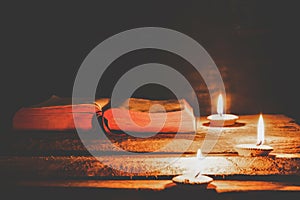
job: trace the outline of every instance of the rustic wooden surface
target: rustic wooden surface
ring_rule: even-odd
[[[132,184],[126,184],[127,189],[149,188],[154,190],[164,188],[164,184],[169,181],[175,175],[185,173],[194,173],[200,170],[204,173],[218,179],[213,182],[217,192],[248,191],[261,189],[257,185],[262,185],[261,190],[272,190],[299,191],[299,181],[300,169],[300,126],[291,119],[283,115],[264,115],[266,144],[270,145],[275,149],[269,157],[242,157],[237,155],[234,149],[234,145],[242,143],[256,143],[256,130],[258,115],[248,115],[240,117],[236,126],[223,128],[215,146],[205,159],[200,161],[195,158],[196,152],[200,147],[209,130],[215,129],[207,126],[207,121],[205,117],[198,119],[198,131],[195,137],[190,134],[184,134],[175,139],[173,135],[163,134],[151,139],[139,139],[118,137],[113,140],[113,144],[124,149],[140,153],[134,156],[116,154],[109,149],[107,143],[94,143],[91,139],[89,148],[97,154],[102,163],[88,153],[76,134],[72,132],[62,133],[38,132],[32,133],[26,132],[15,132],[1,138],[0,174],[4,181],[10,179],[17,182],[21,179],[27,183],[34,180],[41,181],[45,184],[52,184],[63,187],[65,185],[58,180],[83,180],[78,186],[90,183],[84,181],[90,181],[94,179],[113,179],[117,177],[128,179],[138,177],[148,178],[153,177],[163,182],[158,182],[146,184],[133,180]],[[281,182],[272,185],[272,181],[265,181],[260,177],[268,177],[273,176]],[[158,150],[172,140],[175,140],[169,148],[162,151]],[[192,142],[188,149],[182,149],[182,144]],[[142,153],[151,151],[158,151],[150,156]],[[115,183],[108,187],[113,187],[120,180],[111,180]],[[112,169],[109,165],[116,167],[121,170]],[[100,183],[103,187],[110,182]],[[161,180],[165,175],[168,180]],[[231,176],[235,180],[228,180]],[[33,185],[40,182],[32,182]]]
[[[131,138],[120,136],[116,136],[112,137],[112,142],[115,147],[112,151],[119,151],[118,148],[121,148],[126,151],[141,152],[139,153],[156,151],[164,153],[184,152],[189,153],[195,153],[201,146],[205,137],[209,134],[213,137],[216,132],[220,133],[216,143],[210,153],[235,153],[234,145],[244,143],[256,143],[256,134],[258,115],[242,115],[235,126],[231,127],[224,127],[221,132],[216,128],[212,128],[207,125],[206,117],[201,117],[198,121],[198,126],[196,135],[190,134],[181,134],[177,136],[176,140],[173,140],[175,134],[160,134],[153,138]],[[97,136],[100,140],[94,141],[92,134],[88,140],[89,145],[85,148],[75,132],[16,132],[9,135],[2,135],[1,142],[2,140],[1,149],[2,154],[13,155],[20,155],[24,154],[31,155],[87,155],[86,148],[100,155],[107,151],[111,151],[111,144],[106,141],[101,141],[101,135]],[[283,115],[270,115],[264,114],[265,130],[265,144],[270,145],[274,148],[273,153],[288,154],[296,154],[300,153],[300,126],[294,120]],[[172,141],[174,144],[167,149],[162,149],[165,145]],[[186,149],[182,147],[192,142],[190,147]]]
[[[109,188],[116,189],[126,189],[130,188],[136,190],[155,190],[159,191],[169,188],[179,186],[171,180],[69,180],[43,181],[39,180],[37,181],[20,181],[19,184],[26,187],[37,187],[35,186],[44,187],[62,187],[85,188],[94,188],[105,189]],[[230,192],[235,192],[264,191],[274,190],[282,191],[300,191],[300,185],[294,185],[296,184],[278,182],[260,181],[248,181],[226,180],[215,180],[206,186],[206,188],[215,190],[219,193]],[[199,186],[191,186],[196,188]]]
[[[150,176],[172,176],[185,173],[190,173],[195,174],[201,170],[202,174],[223,176],[236,175],[283,175],[300,176],[300,157],[289,158],[275,157],[257,157],[253,158],[249,157],[229,156],[207,156],[204,160],[199,160],[194,156],[187,156],[181,157],[177,155],[170,156],[166,155],[142,156],[129,156],[105,156],[96,158],[91,156],[47,156],[29,157],[25,156],[21,157],[1,157],[0,177],[22,177],[27,178],[31,177],[44,178],[84,178],[88,177],[92,178],[115,177],[120,177],[124,176],[131,177],[141,176],[145,177]]]

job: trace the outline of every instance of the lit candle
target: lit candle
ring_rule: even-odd
[[[173,177],[172,181],[179,184],[200,185],[206,185],[213,181],[214,180],[210,177],[202,174],[201,171],[199,171],[195,174],[185,174]],[[200,164],[200,160],[203,160],[204,158],[202,154],[201,149],[198,149],[197,152],[196,157],[196,161],[195,165],[197,166],[197,163]]]
[[[207,118],[210,122],[210,126],[214,126],[218,127],[234,125],[236,121],[238,118],[238,116],[231,114],[224,114],[224,106],[222,94],[219,94],[217,104],[217,114],[214,114],[207,117]]]
[[[262,113],[259,117],[257,128],[257,140],[256,144],[240,144],[235,146],[235,148],[239,155],[246,156],[266,156],[274,149],[270,146],[266,145],[264,145],[264,138],[265,134],[264,123],[262,115]]]

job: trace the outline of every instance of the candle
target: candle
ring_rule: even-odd
[[[270,146],[266,145],[264,145],[265,130],[264,127],[264,123],[262,115],[262,113],[259,117],[257,128],[257,140],[256,144],[240,144],[235,146],[235,148],[239,155],[246,156],[266,156],[274,149]]]
[[[200,170],[195,174],[184,174],[182,175],[176,176],[171,180],[174,182],[180,184],[198,185],[206,185],[213,181],[214,180],[210,177],[205,175],[202,175]],[[197,151],[196,158],[196,162],[198,162],[198,164],[200,164],[200,160],[204,159],[204,158],[202,154],[201,149],[198,149]],[[195,163],[196,166],[197,163]]]
[[[223,98],[221,94],[219,94],[217,104],[217,114],[214,114],[207,117],[210,123],[210,126],[213,126],[218,127],[234,125],[236,121],[238,118],[238,116],[231,114],[224,114],[224,107]]]

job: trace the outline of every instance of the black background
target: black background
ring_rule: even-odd
[[[225,77],[229,80],[233,77],[235,92],[245,104],[232,108],[235,113],[246,114],[251,114],[259,112],[270,113],[281,113],[300,121],[298,89],[299,85],[299,42],[297,30],[299,23],[296,1],[266,1],[206,0],[200,2],[183,1],[179,3],[172,1],[154,1],[150,2],[138,1],[84,1],[77,3],[70,1],[15,1],[1,2],[1,94],[0,125],[1,129],[10,129],[13,115],[21,107],[35,104],[45,100],[53,94],[65,97],[71,97],[73,84],[77,71],[85,57],[94,47],[107,38],[122,31],[133,28],[150,26],[170,28],[188,35],[198,41],[208,52],[215,61],[218,67],[226,66],[230,73]],[[140,54],[139,58],[133,56],[127,59],[127,65],[132,65],[148,61],[144,54]],[[121,70],[116,67],[114,73],[120,75]],[[157,56],[157,60],[163,60],[164,56]]]

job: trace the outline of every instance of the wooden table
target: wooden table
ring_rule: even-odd
[[[256,128],[258,115],[242,115],[235,126],[223,128],[218,137],[215,145],[203,160],[195,159],[196,151],[200,148],[205,138],[212,129],[207,124],[206,117],[198,119],[198,130],[196,135],[190,134],[183,134],[174,139],[174,135],[166,134],[161,134],[157,137],[150,139],[140,139],[116,137],[112,140],[113,145],[117,145],[116,151],[110,152],[111,143],[103,142],[94,143],[91,138],[89,149],[98,157],[93,157],[88,153],[75,132],[62,133],[38,132],[16,132],[1,137],[0,174],[2,178],[1,185],[9,185],[15,188],[40,188],[73,188],[72,190],[92,188],[96,191],[148,191],[175,194],[181,191],[190,191],[191,187],[184,187],[174,184],[171,180],[175,175],[186,173],[195,173],[199,171],[214,178],[213,182],[203,189],[192,187],[192,192],[210,191],[211,197],[219,194],[223,197],[230,194],[241,194],[237,197],[246,198],[245,194],[251,193],[277,191],[287,192],[299,198],[300,184],[300,126],[291,119],[283,115],[265,115],[264,115],[266,144],[271,145],[275,150],[267,157],[244,157],[238,156],[234,149],[235,144],[246,143],[256,143]],[[135,152],[134,156],[121,152],[119,148],[129,151]],[[167,149],[159,150],[171,141],[174,143]],[[182,149],[183,143],[192,143],[187,149]],[[157,151],[152,155],[144,154],[150,151]]]

